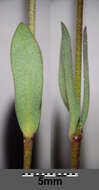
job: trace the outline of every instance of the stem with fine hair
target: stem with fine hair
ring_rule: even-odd
[[[81,97],[81,72],[82,66],[81,68],[82,64],[82,33],[83,17],[83,0],[77,0],[77,13],[76,30],[76,57],[75,74],[75,88],[77,97],[79,104],[80,107]],[[78,123],[75,134],[73,134],[73,136],[71,144],[71,168],[76,169],[78,169],[80,164],[80,152],[81,138],[82,140],[81,136],[82,136],[79,123]]]
[[[33,35],[35,35],[35,24],[36,10],[36,0],[29,0],[29,28]]]
[[[75,87],[79,103],[80,103],[81,91],[81,71],[82,55],[82,32],[83,16],[83,0],[77,0],[77,14],[76,29],[76,58],[75,73]]]

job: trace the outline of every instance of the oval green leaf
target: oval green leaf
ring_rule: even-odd
[[[31,32],[25,24],[21,23],[17,28],[12,40],[11,51],[11,59],[12,71],[14,80],[15,92],[15,106],[17,118],[21,129],[25,137],[30,138],[37,130],[39,125],[41,113],[42,94],[43,84],[43,69],[41,52],[38,44]]]

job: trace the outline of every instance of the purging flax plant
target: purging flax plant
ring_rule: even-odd
[[[83,11],[83,0],[77,0],[77,13],[76,34],[76,53],[75,70],[75,74],[74,76],[72,65],[72,54],[71,41],[69,33],[66,27],[62,22],[61,24],[62,32],[62,36],[60,54],[59,75],[59,86],[61,95],[65,105],[67,108],[70,114],[70,120],[69,137],[71,144],[71,168],[76,169],[80,168],[80,148],[83,132],[83,128],[87,118],[89,106],[89,81],[88,60],[87,30],[86,26],[84,29],[83,36],[83,53],[84,81],[84,87],[83,102],[82,111],[81,108],[81,89],[82,59],[82,39]]]
[[[29,0],[29,27],[22,23],[19,24],[15,32],[12,40],[11,49],[11,63],[15,89],[15,106],[17,118],[24,138],[24,169],[27,169],[31,168],[32,148],[34,136],[39,126],[41,113],[42,94],[43,84],[43,74],[42,57],[40,48],[35,38],[35,26],[36,4],[36,0]]]

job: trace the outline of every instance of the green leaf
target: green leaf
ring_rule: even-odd
[[[69,134],[71,137],[71,134],[75,132],[80,115],[80,106],[77,100],[76,92],[74,86],[73,68],[72,67],[72,57],[71,40],[68,31],[65,25],[63,23],[61,24],[62,28],[62,39],[61,43],[60,58],[59,76],[59,84],[61,95],[65,104],[69,107],[70,115],[70,130]]]
[[[69,107],[68,103],[66,90],[65,79],[64,66],[63,61],[64,63],[63,59],[62,52],[60,53],[60,58],[59,71],[59,83],[60,93],[64,103],[67,108],[68,112],[69,111]],[[61,50],[62,51],[62,47]]]
[[[21,23],[17,28],[12,40],[11,51],[11,59],[12,71],[14,80],[15,92],[15,105],[17,117],[20,127],[25,137],[29,138],[32,137],[33,133],[35,133],[38,128],[40,120],[41,110],[42,97],[43,79],[43,73],[42,58],[40,49],[38,44],[34,37],[30,31],[27,26]]]
[[[87,29],[85,26],[84,33],[83,48],[83,54],[84,68],[84,93],[83,102],[83,106],[81,115],[80,124],[81,129],[82,129],[86,121],[88,113],[89,107],[89,76],[88,61],[88,50],[87,35]]]

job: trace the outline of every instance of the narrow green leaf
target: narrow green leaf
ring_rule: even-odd
[[[64,103],[68,110],[69,112],[69,107],[67,97],[66,87],[65,83],[65,79],[64,66],[63,62],[64,64],[64,62],[62,54],[62,52],[60,54],[60,58],[59,71],[59,83],[60,93]],[[62,51],[62,47],[61,50]]]
[[[38,44],[34,37],[26,25],[22,24],[19,24],[14,35],[12,40],[11,51],[11,59],[12,71],[14,80],[15,92],[15,104],[16,112],[19,124],[22,131],[25,137],[29,138],[35,133],[38,128],[40,120],[41,110],[42,95],[43,81],[43,73],[42,58],[40,49]]]
[[[88,50],[87,35],[87,29],[85,26],[84,33],[83,48],[83,54],[84,68],[84,93],[83,102],[83,106],[81,116],[80,122],[80,126],[82,129],[86,121],[88,113],[89,105],[89,76],[88,61]]]
[[[59,84],[62,97],[65,103],[68,105],[70,113],[70,131],[69,133],[70,135],[75,132],[76,128],[80,115],[80,106],[77,100],[76,94],[74,86],[73,68],[72,67],[72,57],[71,40],[68,31],[64,24],[62,22],[62,39],[61,43],[60,60],[61,60],[60,63],[61,65],[59,69]]]

